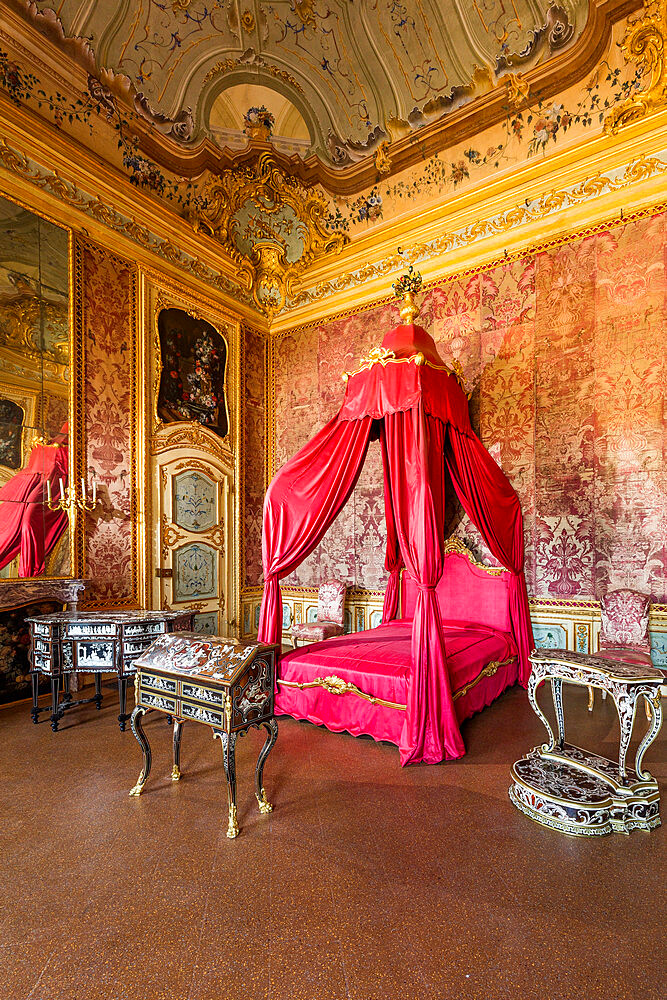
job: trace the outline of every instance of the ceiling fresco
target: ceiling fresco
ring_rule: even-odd
[[[13,5],[59,21],[65,39],[77,40],[118,89],[125,89],[132,95],[135,107],[161,133],[180,146],[191,146],[207,139],[218,145],[225,140],[216,127],[215,100],[226,90],[240,84],[253,84],[281,94],[304,121],[310,138],[301,155],[314,155],[331,167],[341,169],[374,155],[382,144],[412,134],[497,86],[502,77],[538,65],[575,43],[587,23],[589,0],[403,0],[133,0],[38,0],[30,5],[20,0]]]

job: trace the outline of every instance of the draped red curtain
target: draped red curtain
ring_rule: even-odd
[[[20,553],[18,576],[23,577],[34,577],[44,572],[46,559],[67,527],[68,515],[61,510],[51,511],[46,505],[47,483],[51,484],[53,496],[58,498],[60,479],[66,487],[68,480],[68,448],[65,443],[46,445],[38,445],[33,448],[26,467],[15,474],[0,490],[0,568],[4,567]]]
[[[389,461],[387,452],[386,435],[382,427],[381,434],[381,441],[383,465],[385,516],[387,535],[385,562],[385,569],[390,573],[384,596],[382,622],[384,623],[395,619],[398,611],[400,591],[400,572],[404,565],[398,540],[392,503],[389,473]]]
[[[450,425],[448,429],[446,452],[447,465],[453,484],[463,508],[481,533],[492,554],[513,573],[510,597],[510,612],[513,631],[519,653],[519,680],[526,687],[531,669],[528,657],[534,645],[524,571],[524,546],[522,514],[518,497],[507,478],[477,437],[466,434]]]
[[[263,524],[263,565],[265,581],[257,640],[268,643],[280,643],[282,636],[282,602],[279,580],[294,570],[317,545],[346,502],[356,483],[364,462],[372,428],[372,418],[368,416],[355,420],[341,420],[337,415],[285,465],[271,483],[265,498]]]
[[[388,481],[397,539],[403,561],[419,586],[412,628],[412,671],[408,688],[408,706],[399,746],[401,765],[417,761],[433,763],[462,756],[465,752],[455,713],[448,674],[444,639],[435,591],[443,573],[445,516],[444,471],[445,425],[438,419],[428,415],[420,404],[410,410],[388,414],[384,417],[383,452],[388,464]]]

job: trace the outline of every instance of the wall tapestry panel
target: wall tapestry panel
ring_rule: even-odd
[[[443,360],[460,362],[470,393],[472,423],[517,490],[524,511],[527,583],[532,599],[591,600],[616,587],[628,586],[650,593],[655,603],[667,601],[667,503],[664,332],[667,322],[667,222],[664,214],[616,226],[605,232],[463,278],[456,277],[427,290],[422,296],[420,321],[434,337]],[[338,408],[345,392],[340,373],[353,367],[398,322],[397,307],[388,304],[287,334],[275,343],[275,469],[284,463]],[[374,590],[385,587],[382,467],[372,447],[368,462],[345,511],[310,558],[285,582],[292,587],[313,587],[327,574],[344,579],[351,588]],[[458,514],[456,530],[488,557],[472,525]]]
[[[243,388],[244,422],[243,428],[244,492],[244,522],[242,526],[244,541],[245,564],[243,583],[244,587],[256,586],[262,582],[262,554],[261,541],[263,501],[265,489],[266,435],[266,343],[263,336],[250,328],[243,330],[244,341]]]
[[[136,361],[135,354],[135,311],[136,275],[130,265],[90,245],[82,244],[82,280],[85,372],[85,408],[86,474],[89,479],[95,476],[102,502],[95,515],[86,521],[85,577],[95,581],[86,589],[85,602],[131,605],[136,602],[133,526],[134,505],[133,484]]]

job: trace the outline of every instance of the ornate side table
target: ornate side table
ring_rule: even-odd
[[[42,674],[51,680],[51,728],[55,733],[64,712],[78,705],[95,702],[98,711],[102,705],[101,678],[102,673],[117,673],[120,700],[118,720],[121,732],[130,716],[126,711],[127,682],[134,674],[134,660],[161,634],[193,628],[194,611],[152,611],[140,610],[123,612],[62,612],[25,619],[30,624],[31,646],[30,653],[33,703],[30,717],[36,725],[40,713],[49,709],[38,707],[39,679]],[[70,674],[94,673],[96,694],[92,698],[72,700],[69,689]],[[63,700],[60,699],[61,680],[63,684]]]
[[[132,731],[142,747],[143,768],[129,795],[140,796],[150,772],[152,757],[149,743],[142,726],[142,715],[154,709],[174,717],[172,781],[180,780],[180,746],[183,723],[189,719],[213,728],[213,737],[221,740],[228,793],[228,817],[227,838],[238,836],[236,796],[235,747],[237,737],[245,735],[250,728],[265,727],[267,736],[258,758],[255,775],[255,792],[260,812],[264,814],[273,811],[263,788],[263,771],[266,760],[277,739],[278,729],[274,716],[275,664],[278,646],[238,643],[233,640],[192,633],[162,635],[135,660],[135,708],[131,717]]]
[[[532,672],[527,686],[530,704],[547,729],[549,742],[533,750],[513,765],[509,799],[524,813],[541,824],[571,835],[599,835],[615,832],[628,833],[634,829],[650,830],[660,825],[658,784],[648,771],[642,769],[643,755],[659,734],[662,720],[660,686],[664,679],[663,672],[654,667],[612,661],[607,658],[560,649],[538,649],[531,654]],[[562,695],[563,681],[601,689],[609,693],[615,702],[620,722],[620,742],[618,761],[612,761],[566,742]],[[647,731],[637,749],[633,769],[625,766],[638,702],[645,701],[650,717]],[[550,679],[558,731],[557,738],[536,700],[537,687],[546,679]]]

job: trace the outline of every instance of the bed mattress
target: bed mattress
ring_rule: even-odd
[[[334,731],[348,731],[355,735],[365,734],[397,743],[404,720],[411,663],[412,619],[394,620],[369,631],[355,633],[298,648],[282,656],[278,665],[276,711],[321,724]],[[517,678],[516,647],[511,635],[483,625],[452,621],[442,622],[445,641],[448,669],[459,722],[490,702]],[[352,691],[340,694],[314,683],[332,677],[353,686],[366,697]],[[490,663],[503,664],[490,676],[479,676]]]

